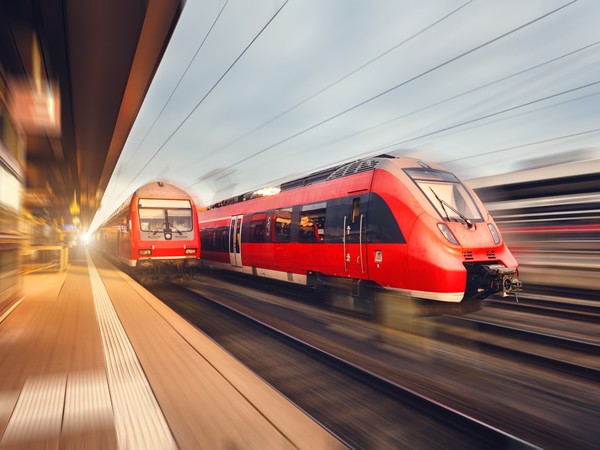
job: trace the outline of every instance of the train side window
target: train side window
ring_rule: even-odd
[[[202,250],[208,250],[209,235],[209,231],[207,230],[201,230],[200,232],[200,236],[201,246]]]
[[[371,193],[369,201],[368,218],[366,222],[367,230],[367,239],[368,243],[407,243],[399,227],[399,225],[390,208],[383,198],[375,193]]]
[[[274,216],[274,242],[290,242],[291,236],[292,208],[283,208],[275,211]]]
[[[266,215],[267,214],[263,212],[253,214],[250,221],[250,242],[265,242]]]
[[[229,252],[228,241],[229,231],[229,227],[219,227],[215,228],[204,229],[200,231],[201,247],[202,251]]]
[[[359,220],[360,216],[360,198],[354,198],[352,202],[352,208],[351,221],[353,224],[358,222],[357,221]]]
[[[219,232],[218,237],[220,240],[220,246],[218,250],[219,251],[228,253],[229,251],[229,227],[227,226],[228,227],[223,227],[219,229]]]
[[[326,202],[314,203],[316,204],[303,205],[300,213],[298,226],[299,230],[299,242],[310,242],[314,243],[323,242],[325,237]]]
[[[252,214],[245,214],[243,215],[241,235],[240,236],[241,242],[245,243],[252,242],[251,235],[251,220]]]

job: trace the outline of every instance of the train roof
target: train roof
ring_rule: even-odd
[[[171,184],[160,181],[156,181],[147,184],[137,189],[135,193],[138,197],[153,198],[185,199],[190,199],[190,195],[183,190]]]
[[[380,168],[384,168],[389,163],[393,161],[393,165],[405,167],[421,167],[429,169],[446,170],[437,165],[426,163],[419,159],[395,156],[384,154],[375,157],[357,160],[314,172],[308,175],[283,183],[279,186],[280,192],[288,191],[294,189],[325,182]],[[225,199],[209,206],[208,209],[213,209],[263,196],[255,191]]]
[[[157,198],[180,199],[187,199],[192,200],[189,194],[188,194],[183,190],[171,184],[160,181],[156,181],[147,184],[140,187],[121,204],[103,223],[108,223],[121,213],[125,209],[129,208],[132,200],[134,196],[145,198]]]

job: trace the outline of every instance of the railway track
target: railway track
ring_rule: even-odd
[[[247,307],[251,299],[230,293],[226,297],[236,296],[234,302],[221,299],[204,291],[198,293],[171,287],[155,289],[153,293],[207,334],[335,434],[350,448],[436,448],[450,441],[455,448],[537,448],[533,444],[500,430],[396,381],[388,379],[351,360],[339,356],[297,336],[284,326],[277,326],[286,315],[286,310],[269,303],[268,309],[280,310],[268,320],[262,320],[260,313],[252,314]],[[302,326],[311,328],[301,317],[297,317]]]
[[[597,388],[597,380],[574,372],[568,367],[552,366],[552,371],[538,360],[531,364],[526,356],[496,348],[504,338],[494,337],[488,342],[484,339],[451,339],[452,334],[462,336],[469,331],[464,322],[453,324],[455,331],[449,331],[445,316],[406,318],[407,329],[383,327],[373,322],[326,309],[309,292],[283,284],[216,272],[199,274],[192,287],[205,297],[213,298],[326,352],[335,355],[384,378],[413,390],[491,426],[543,448],[596,448],[600,446],[597,424],[600,419],[600,392]],[[284,386],[292,379],[321,379],[320,374],[304,375],[288,360],[289,370]],[[353,419],[357,424],[365,421],[362,415]],[[243,340],[243,331],[231,334]],[[522,348],[528,345],[528,340],[520,339]],[[190,300],[184,308],[199,302]],[[319,413],[320,403],[313,407]],[[512,314],[495,310],[496,314]],[[342,404],[336,398],[333,404]],[[375,444],[366,447],[383,447]],[[264,358],[269,359],[271,355],[267,353]],[[406,419],[398,418],[400,424]],[[473,317],[479,312],[468,314]],[[206,326],[214,328],[210,322]]]
[[[525,312],[543,316],[555,317],[572,320],[591,323],[600,323],[600,300],[563,299],[563,298],[544,295],[529,295],[527,296],[519,296],[518,301],[489,298],[485,300],[486,306],[499,309]]]
[[[492,319],[464,316],[447,316],[440,319],[438,323],[453,326],[452,330],[441,330],[439,334],[458,342],[470,341],[505,354],[509,357],[518,358],[524,364],[538,364],[547,369],[556,370],[592,380],[600,379],[600,364],[596,363],[600,352],[600,343],[589,340],[577,339],[515,326],[511,326],[496,322]],[[475,333],[465,333],[457,331],[457,327],[462,329],[467,328]]]

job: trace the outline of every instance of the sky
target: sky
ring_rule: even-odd
[[[188,191],[199,207],[233,196],[278,184],[324,168],[385,153],[415,157],[440,164],[465,179],[508,173],[536,165],[600,158],[600,2],[595,0],[457,0],[430,0],[426,2],[388,0],[187,0],[184,9],[118,162],[90,230],[95,229],[140,186],[155,180],[169,181]]]

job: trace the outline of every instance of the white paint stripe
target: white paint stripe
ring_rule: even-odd
[[[113,415],[105,372],[86,372],[67,375],[63,373],[28,378],[19,396],[18,392],[0,394],[0,422],[11,417],[1,442],[0,447],[9,444],[21,444],[35,440],[58,438],[60,434],[74,434],[113,426]]]
[[[49,439],[56,438],[60,436],[65,393],[66,377],[65,373],[41,377],[32,377],[27,380],[22,390],[14,410],[1,441],[0,446],[34,440],[38,438]]]
[[[385,289],[391,291],[396,292],[402,295],[419,298],[439,301],[456,303],[461,302],[464,296],[464,292],[454,292],[446,293],[434,292],[411,290],[405,289],[395,288],[384,286]]]
[[[18,399],[19,395],[19,391],[5,391],[0,393],[0,423],[5,423],[11,415],[14,409]]]
[[[132,347],[119,320],[103,283],[88,253],[86,252],[98,322],[99,324],[107,369],[107,376],[113,407],[119,448],[131,450],[136,449],[173,449],[177,447],[169,428]]]
[[[13,304],[1,317],[0,315],[0,323],[2,323],[14,310],[15,309],[20,305],[24,298],[22,296],[18,301]]]
[[[234,267],[229,263],[225,263],[214,261],[209,261],[205,260],[204,263],[205,267],[215,268],[221,270],[225,270],[238,272],[242,272],[246,274],[253,275],[256,269],[256,276],[268,278],[305,285],[307,284],[307,275],[299,274],[283,271],[274,270],[250,266],[245,265],[241,267]]]
[[[74,434],[85,430],[89,430],[112,427],[114,420],[107,380],[104,371],[95,372],[70,373],[68,376],[65,399],[65,406],[62,430],[63,434]]]

